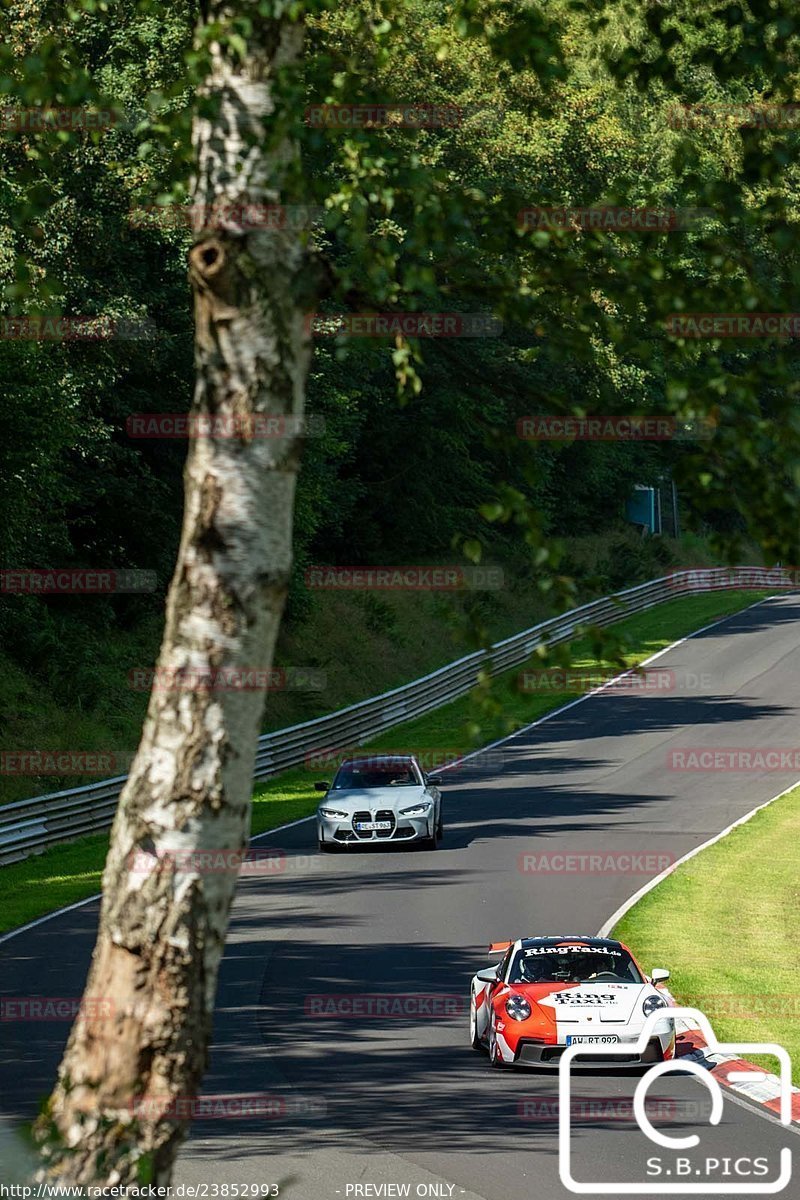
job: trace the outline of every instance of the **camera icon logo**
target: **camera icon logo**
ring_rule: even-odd
[[[728,1172],[723,1180],[712,1177],[722,1160],[703,1156],[694,1160],[684,1156],[671,1160],[673,1165],[666,1169],[658,1168],[657,1177],[636,1182],[620,1181],[577,1181],[572,1174],[571,1070],[575,1057],[590,1064],[592,1057],[601,1056],[605,1066],[612,1056],[630,1057],[632,1045],[594,1047],[580,1044],[566,1047],[559,1062],[559,1174],[563,1186],[572,1193],[582,1195],[664,1194],[669,1195],[754,1195],[777,1194],[786,1188],[792,1177],[792,1152],[789,1146],[781,1147],[778,1168],[774,1178],[757,1182],[751,1177],[771,1173],[768,1168],[742,1173],[750,1176],[746,1182],[731,1179]],[[643,1054],[658,1027],[668,1020],[674,1029],[677,1021],[689,1022],[703,1034],[709,1052],[736,1056],[769,1055],[779,1062],[780,1123],[789,1127],[792,1117],[791,1060],[785,1048],[773,1043],[719,1043],[707,1017],[695,1008],[673,1007],[655,1011],[647,1018],[634,1049],[637,1054]],[[718,1126],[723,1114],[723,1091],[718,1081],[709,1070],[692,1060],[677,1058],[653,1064],[639,1080],[633,1096],[633,1113],[639,1130],[653,1143],[668,1152],[697,1150],[702,1139],[695,1133],[680,1137],[671,1136],[656,1129],[648,1117],[645,1107],[648,1090],[653,1083],[669,1074],[689,1073],[697,1077],[709,1091],[711,1100],[709,1125]],[[765,1159],[743,1157],[736,1163],[764,1163]],[[674,1181],[662,1182],[663,1175],[679,1176]],[[737,1073],[728,1072],[729,1082],[737,1080]],[[755,1076],[749,1071],[746,1078],[752,1082]],[[648,1163],[662,1161],[648,1158]]]

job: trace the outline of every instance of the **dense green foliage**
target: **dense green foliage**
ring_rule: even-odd
[[[287,202],[325,205],[324,227],[312,235],[325,284],[324,311],[492,311],[504,321],[502,337],[392,343],[320,338],[309,385],[308,410],[325,418],[325,433],[308,439],[297,507],[296,564],[288,621],[304,619],[315,602],[301,582],[307,563],[449,562],[456,553],[498,559],[546,584],[553,569],[563,573],[553,596],[568,599],[573,562],[560,561],[552,539],[616,528],[632,485],[675,475],[689,526],[759,538],[768,557],[798,562],[796,354],[791,340],[688,340],[667,336],[663,322],[674,312],[791,312],[797,281],[797,135],[712,116],[689,129],[674,128],[674,105],[791,99],[795,85],[797,18],[776,3],[652,5],[403,0],[394,5],[366,1],[346,6],[310,5],[306,76],[287,82],[282,115],[302,142],[304,171]],[[12,659],[47,682],[73,680],[84,704],[96,703],[91,674],[115,635],[140,629],[160,609],[181,528],[181,441],[135,441],[126,434],[131,413],[187,411],[192,393],[192,330],[185,262],[190,233],[165,221],[131,222],[131,209],[185,198],[190,168],[189,109],[203,54],[192,48],[193,7],[128,0],[87,0],[68,8],[38,0],[11,0],[0,74],[0,94],[12,106],[114,104],[119,118],[111,129],[0,133],[0,272],[7,313],[59,312],[150,320],[154,336],[53,344],[0,339],[3,438],[0,442],[0,566],[133,566],[157,572],[157,596],[63,600],[0,596],[0,635]],[[544,413],[673,413],[679,422],[710,418],[716,433],[709,440],[660,443],[526,443],[515,435],[520,416]],[[710,209],[690,230],[665,233],[521,230],[516,215],[524,207],[568,205]],[[471,113],[450,128],[329,131],[304,125],[305,104],[364,102],[460,105]],[[654,558],[625,551],[631,571],[616,584],[651,574]],[[248,2],[224,37],[244,36],[256,9]]]

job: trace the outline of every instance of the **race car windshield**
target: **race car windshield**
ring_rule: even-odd
[[[508,979],[512,983],[553,983],[564,982],[585,983],[611,981],[640,984],[645,982],[630,955],[624,950],[582,946],[539,946],[518,951]]]
[[[400,764],[394,765],[344,765],[339,768],[333,783],[333,789],[367,789],[391,787],[417,786],[419,782],[410,764]]]

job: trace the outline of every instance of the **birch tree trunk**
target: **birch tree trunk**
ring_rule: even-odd
[[[263,691],[163,688],[156,681],[141,742],[118,808],[104,875],[100,926],[82,1010],[73,1027],[54,1092],[36,1127],[43,1163],[37,1178],[75,1184],[167,1183],[187,1127],[184,1100],[198,1095],[206,1061],[218,972],[237,874],[236,867],[208,874],[195,850],[242,850],[248,838],[253,763],[264,700]],[[295,294],[307,267],[301,237],[290,229],[242,228],[235,215],[221,225],[202,216],[220,205],[276,204],[297,151],[289,139],[275,140],[275,74],[299,61],[303,37],[300,24],[263,18],[253,7],[253,34],[244,55],[216,43],[205,90],[216,115],[196,115],[193,130],[196,164],[192,203],[198,216],[190,262],[196,321],[196,388],[192,413],[236,419],[245,430],[237,437],[201,437],[191,441],[185,473],[185,512],[179,556],[170,590],[159,672],[269,668],[285,598],[291,553],[293,497],[301,441],[293,427],[278,436],[249,436],[248,421],[270,415],[300,421],[310,348]],[[231,14],[212,2],[203,19],[224,22]]]

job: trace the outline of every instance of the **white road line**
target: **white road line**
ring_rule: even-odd
[[[7,941],[56,917],[78,909],[94,901],[101,899],[101,894],[96,894],[82,900],[54,911],[39,918],[25,924],[1,936],[0,937],[0,945]]]
[[[646,895],[667,878],[682,865],[698,854],[721,840],[736,828],[748,822],[758,813],[792,791],[800,785],[800,780],[797,780],[780,793],[758,806],[731,824],[718,834],[688,852],[647,883],[619,907],[598,932],[598,937],[608,937],[616,924]]]

